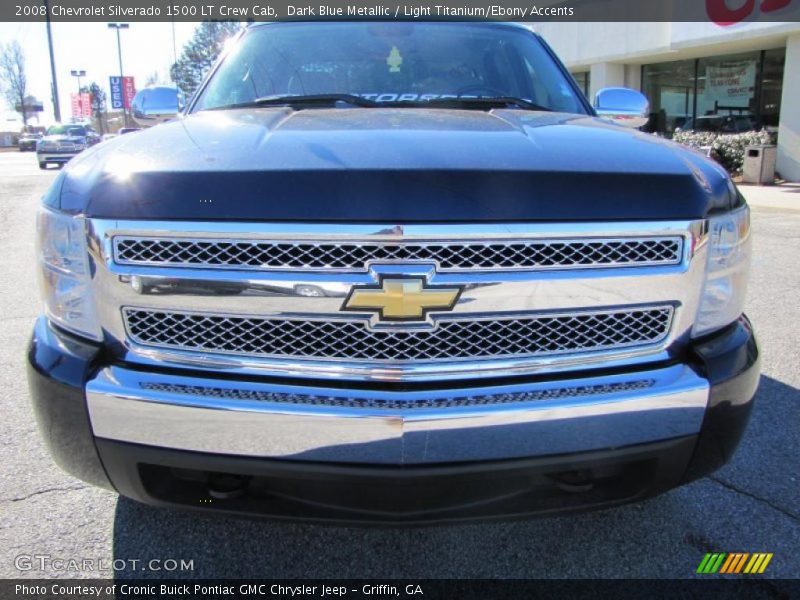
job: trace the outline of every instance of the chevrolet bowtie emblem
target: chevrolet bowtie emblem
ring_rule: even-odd
[[[351,311],[378,311],[381,321],[416,321],[423,320],[429,311],[436,310],[449,310],[454,307],[462,290],[458,287],[426,287],[425,278],[410,278],[384,277],[378,286],[353,287],[343,305],[342,310]]]

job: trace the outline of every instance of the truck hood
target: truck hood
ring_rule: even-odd
[[[61,208],[106,218],[282,220],[401,222],[650,219],[701,218],[732,201],[727,175],[718,165],[678,145],[588,116],[508,109],[491,111],[405,108],[294,109],[272,108],[206,111],[129,136],[122,136],[96,147],[70,163],[63,176]]]

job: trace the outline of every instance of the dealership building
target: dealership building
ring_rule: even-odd
[[[800,23],[742,23],[724,26],[713,23],[670,22],[660,23],[581,23],[533,24],[559,55],[590,98],[603,87],[622,86],[640,90],[649,98],[651,115],[647,130],[670,136],[679,128],[692,128],[693,124],[714,121],[713,115],[739,115],[727,121],[734,132],[757,127],[778,131],[778,173],[787,180],[800,182]]]

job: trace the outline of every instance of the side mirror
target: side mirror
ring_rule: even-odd
[[[144,88],[135,94],[132,104],[132,117],[137,124],[143,127],[150,127],[176,118],[183,108],[182,94],[177,88],[164,86]]]
[[[598,116],[630,128],[638,128],[643,126],[649,121],[649,103],[646,97],[638,91],[626,88],[604,88],[597,93],[595,100],[595,108]]]

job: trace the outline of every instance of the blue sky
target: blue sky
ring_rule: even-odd
[[[69,74],[71,69],[81,69],[87,72],[82,84],[95,81],[108,92],[108,78],[119,72],[116,35],[105,23],[53,23],[52,28],[62,119],[68,120],[70,116],[70,92],[77,92],[77,80]],[[173,60],[172,23],[130,23],[130,28],[121,32],[124,75],[134,75],[138,89],[144,86],[145,81],[154,71],[165,84],[169,82],[168,69]],[[42,117],[42,125],[53,122],[53,109],[50,97],[50,68],[45,23],[14,23],[2,22],[0,26],[0,43],[4,44],[15,39],[21,43],[25,52],[30,93],[45,103]],[[184,43],[189,40],[195,27],[196,23],[175,23],[175,30],[178,56]],[[0,130],[14,129],[16,125],[8,120],[17,117],[0,97]]]

